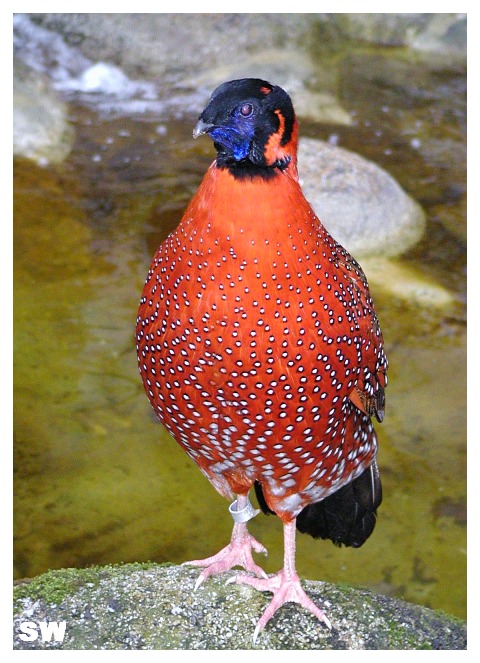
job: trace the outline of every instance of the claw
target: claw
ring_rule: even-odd
[[[330,620],[326,617],[325,613],[323,616],[323,620],[324,624],[328,627],[329,630],[332,630],[332,626]]]
[[[257,623],[253,635],[253,644],[255,645],[257,641],[258,636],[263,627],[259,624],[261,623]]]
[[[198,577],[195,583],[193,592],[194,591],[195,593],[201,585],[202,585],[205,580],[203,573],[201,573]]]

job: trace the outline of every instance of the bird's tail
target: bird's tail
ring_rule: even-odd
[[[302,533],[309,533],[313,538],[331,539],[335,545],[359,547],[366,541],[373,532],[376,522],[376,512],[382,501],[382,490],[380,476],[376,461],[374,461],[363,473],[351,482],[319,502],[308,505],[299,514],[296,521],[297,529]],[[274,513],[267,505],[260,484],[255,483],[256,495],[261,509],[266,513]]]

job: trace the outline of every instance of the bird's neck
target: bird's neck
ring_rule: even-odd
[[[302,224],[302,218],[307,223],[318,223],[308,203],[304,197],[297,178],[296,164],[268,179],[259,178],[236,178],[226,169],[217,167],[215,161],[208,170],[198,190],[186,211],[182,220],[183,232],[188,228],[198,237],[203,232],[213,232],[217,234],[242,235],[246,238],[274,237],[291,226]]]

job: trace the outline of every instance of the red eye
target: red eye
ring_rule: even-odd
[[[252,115],[254,110],[253,105],[249,103],[244,103],[240,108],[240,114],[244,117],[246,118],[251,116]]]

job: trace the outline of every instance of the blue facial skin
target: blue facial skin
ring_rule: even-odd
[[[244,159],[248,156],[250,149],[252,139],[254,135],[254,129],[253,114],[246,118],[241,116],[237,112],[230,120],[228,124],[226,123],[222,126],[215,126],[208,132],[215,142],[219,144],[237,161]]]
[[[236,161],[240,161],[248,156],[251,140],[250,138],[238,133],[234,128],[226,127],[217,127],[209,131],[209,132],[215,142],[220,144],[233,156]]]

